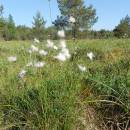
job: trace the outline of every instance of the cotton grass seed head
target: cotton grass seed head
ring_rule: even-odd
[[[82,65],[78,65],[79,70],[83,72],[85,72],[86,71],[86,67]]]
[[[9,62],[16,62],[17,58],[16,56],[11,56],[7,58]]]
[[[34,62],[34,67],[38,68],[42,68],[45,64],[45,62],[36,62],[35,64]]]
[[[60,38],[65,38],[65,31],[63,30],[59,30],[57,34]]]
[[[43,50],[39,50],[39,54],[42,56],[45,56],[49,53],[47,51]]]
[[[27,71],[23,69],[22,69],[19,74],[18,76],[21,78],[25,78],[23,77],[25,76]]]
[[[60,61],[65,61],[71,57],[71,56],[68,49],[66,48],[62,48],[61,52],[56,56],[54,56],[54,58]]]
[[[69,22],[71,23],[75,23],[76,21],[74,17],[72,16],[69,17]]]
[[[56,56],[54,56],[54,58],[60,61],[66,61],[67,60],[66,56],[62,53],[60,53]]]
[[[62,48],[66,48],[66,41],[64,40],[60,40],[60,47]]]
[[[52,42],[49,38],[47,41],[47,47],[49,48],[53,48],[54,46],[53,40]]]
[[[28,49],[28,53],[32,54],[33,50],[32,52],[32,49]]]
[[[37,49],[39,48],[33,45],[32,44],[30,50],[33,52],[38,52],[39,49]]]
[[[61,51],[64,56],[65,56],[68,60],[71,56],[68,49],[66,48],[62,48],[62,50]]]
[[[89,52],[88,54],[87,52],[87,57],[91,60],[93,60],[94,56],[95,57],[93,53],[94,52]]]
[[[53,49],[54,47],[54,50],[58,50],[58,47],[54,45]]]
[[[29,62],[29,64],[28,62],[26,66],[29,67],[33,66],[33,62]]]
[[[40,41],[36,38],[34,38],[34,43],[40,43]]]

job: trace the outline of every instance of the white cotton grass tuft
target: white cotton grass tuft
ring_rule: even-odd
[[[34,62],[30,62],[25,66],[27,67],[31,67],[32,66],[37,68],[41,68],[47,63],[40,61],[36,62],[32,63]]]
[[[37,49],[39,48],[33,45],[30,46],[32,47],[28,50],[31,52],[28,53],[32,52],[30,53],[34,52],[38,52],[39,49]]]
[[[65,31],[63,30],[59,30],[57,34],[60,38],[65,38]]]
[[[39,50],[39,54],[42,56],[45,56],[49,53],[47,51],[43,50]]]
[[[58,47],[55,45],[52,47],[56,50],[58,50]]]
[[[47,41],[47,47],[50,48],[54,48],[54,45],[53,40],[52,42],[49,38]]]
[[[55,55],[54,58],[60,61],[66,61],[67,60],[65,55],[63,53],[59,53],[56,57]]]
[[[43,62],[39,61],[39,62],[34,63],[34,67],[38,68],[42,68],[45,64],[45,62]]]
[[[60,39],[60,47],[62,48],[66,48],[66,42],[63,38],[61,41]]]
[[[79,70],[83,72],[85,72],[86,71],[86,67],[82,65],[78,65]]]
[[[16,56],[10,56],[7,58],[9,62],[16,62],[17,58]]]
[[[33,66],[33,62],[29,62],[29,64],[28,62],[26,66],[29,67]]]
[[[54,56],[54,58],[60,61],[65,61],[71,57],[71,56],[68,49],[66,48],[62,48],[61,52],[56,56]]]
[[[68,22],[73,23],[77,22],[76,21],[74,17],[72,16],[70,16]]]
[[[68,49],[66,48],[62,48],[61,52],[68,60],[71,56]]]
[[[36,38],[35,37],[33,42],[36,43],[40,43],[40,41]]]
[[[25,78],[23,77],[25,76],[27,71],[23,69],[22,69],[19,74],[18,76],[21,78]]]
[[[28,53],[32,54],[33,50],[32,52],[32,49],[28,49]]]
[[[87,56],[90,60],[94,60],[92,59],[96,56],[92,53],[94,52],[89,52],[88,54],[87,52]]]
[[[69,50],[66,46],[66,41],[63,39],[61,39],[60,42],[60,46],[61,50],[57,56],[54,56],[54,58],[60,61],[65,61],[71,57],[70,52],[69,54]]]

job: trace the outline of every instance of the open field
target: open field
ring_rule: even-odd
[[[129,125],[130,111],[129,113],[130,99],[129,95],[130,89],[130,50],[130,39],[110,39],[108,40],[89,40],[67,41],[67,45],[70,51],[71,58],[64,62],[58,60],[53,57],[58,53],[58,50],[50,49],[46,48],[46,41],[42,42],[37,45],[40,48],[44,48],[48,52],[48,56],[42,56],[37,53],[29,54],[28,50],[32,42],[28,41],[22,41],[0,42],[0,129],[7,129],[12,128],[23,130],[77,130],[75,129],[84,130],[91,130],[101,129],[99,124],[101,124],[104,129],[111,127],[118,127],[122,130],[126,127],[126,130]],[[37,68],[33,66],[27,66],[27,64],[36,61],[43,61],[47,64],[41,68]],[[17,56],[17,60],[14,62],[9,62],[7,58],[10,56]],[[95,57],[91,61],[87,56],[87,52],[93,52]],[[26,70],[26,74],[23,78],[19,78],[19,74],[22,69]],[[86,71],[80,71],[77,65],[82,65],[86,67]],[[58,47],[59,41],[53,41]],[[97,115],[100,115],[99,119]]]

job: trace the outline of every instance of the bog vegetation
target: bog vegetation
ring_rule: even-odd
[[[45,55],[41,55],[36,51],[30,54],[28,50],[31,46],[29,42],[1,42],[0,47],[0,52],[1,56],[0,63],[0,93],[0,110],[1,108],[0,118],[1,128],[6,129],[12,128],[13,129],[50,129],[66,129],[66,130],[79,128],[82,129],[96,129],[97,126],[101,130],[101,125],[106,128],[124,128],[129,126],[129,98],[130,70],[129,72],[130,64],[130,55],[129,57],[130,48],[129,44],[130,40],[125,40],[94,40],[90,41],[82,40],[76,42],[70,41],[66,41],[72,57],[64,62],[54,57],[60,51],[53,48],[48,48],[46,41],[34,46],[42,48],[49,54]],[[13,56],[11,61],[7,59],[11,54]],[[54,41],[55,45],[59,45],[59,41]],[[94,55],[91,60],[91,51]]]
[[[110,31],[105,30],[95,31],[91,30],[92,25],[97,22],[98,18],[96,15],[96,10],[91,6],[86,7],[82,0],[57,0],[61,14],[53,23],[53,26],[46,28],[45,26],[46,22],[40,12],[37,12],[32,21],[32,27],[28,27],[24,25],[16,26],[12,15],[7,18],[5,18],[3,13],[4,7],[0,5],[0,34],[1,38],[0,45],[0,129],[3,130],[128,130],[130,126],[129,118],[130,120],[130,63],[130,38],[130,19],[128,15],[121,20],[114,30]]]

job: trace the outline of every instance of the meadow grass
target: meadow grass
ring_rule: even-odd
[[[0,42],[0,129],[4,129],[37,130],[74,130],[78,129],[85,130],[92,130],[96,129],[96,123],[94,124],[89,122],[87,118],[86,111],[89,105],[95,110],[97,115],[100,114],[105,124],[109,127],[113,126],[113,128],[116,127],[123,128],[128,126],[127,122],[129,118],[129,95],[130,73],[129,69],[130,49],[130,39],[111,39],[107,40],[85,40],[67,41],[67,45],[69,49],[71,54],[71,58],[64,62],[60,62],[52,57],[58,53],[54,50],[47,50],[50,54],[46,56],[41,56],[36,53],[30,55],[27,51],[31,44],[31,41],[20,41]],[[46,65],[42,68],[27,67],[26,64],[31,61],[45,61]],[[26,69],[27,73],[24,78],[21,79],[18,75],[21,69]],[[13,63],[8,62],[7,57],[12,55],[13,56],[17,56],[17,61]],[[87,72],[81,72],[78,67],[77,64],[82,64],[87,67]],[[87,52],[91,51],[94,53],[95,57],[93,61],[87,58]],[[40,43],[40,48],[45,48],[46,40]],[[121,126],[117,126],[116,122],[117,123],[122,123]],[[114,119],[115,115],[112,113],[116,113],[117,119]],[[57,46],[59,41],[54,41]],[[92,114],[95,116],[93,120],[97,121],[96,120],[96,115]],[[124,115],[123,120],[119,115]],[[107,124],[110,120],[112,122]],[[94,125],[90,126],[91,123]]]

